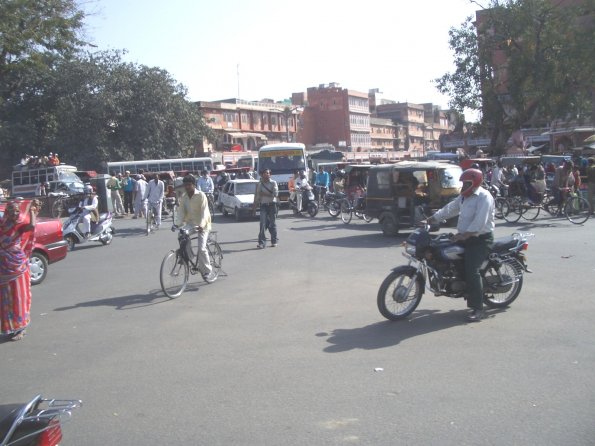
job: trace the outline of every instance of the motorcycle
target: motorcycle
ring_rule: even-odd
[[[380,313],[389,320],[397,320],[405,318],[413,312],[420,302],[425,289],[437,296],[445,296],[453,298],[465,297],[467,287],[464,278],[464,247],[453,241],[452,234],[443,234],[433,237],[429,233],[437,231],[439,227],[427,226],[415,230],[404,243],[405,252],[402,254],[409,260],[408,264],[394,268],[381,284],[377,297],[377,303]],[[480,268],[484,289],[484,302],[488,308],[501,308],[509,306],[518,296],[522,288],[524,272],[530,272],[524,252],[528,249],[528,238],[535,235],[530,233],[514,233],[510,236],[496,239],[487,258]]]
[[[306,210],[310,217],[314,217],[317,215],[319,208],[318,204],[315,200],[314,194],[311,188],[302,190],[296,188],[296,193],[302,193],[302,210]],[[292,210],[294,215],[297,215],[300,211],[297,207],[297,203],[296,196],[288,200],[289,205]]]
[[[63,235],[68,244],[70,250],[74,249],[76,244],[80,244],[92,241],[96,241],[108,246],[113,238],[115,231],[112,225],[112,221],[113,217],[111,212],[103,213],[99,215],[98,222],[91,222],[91,232],[87,239],[78,226],[81,223],[83,215],[83,209],[79,208],[69,208],[70,215],[63,224]]]
[[[27,446],[57,446],[62,439],[62,433],[61,424],[72,416],[72,410],[82,407],[82,400],[67,400],[43,399],[41,395],[37,396],[27,403],[4,405],[0,406],[0,446],[18,445]]]

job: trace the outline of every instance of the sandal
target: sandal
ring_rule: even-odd
[[[26,330],[24,329],[14,333],[11,337],[11,341],[18,341],[23,339],[26,333]]]

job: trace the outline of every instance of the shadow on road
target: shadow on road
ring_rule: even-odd
[[[172,301],[173,300],[164,295],[163,290],[159,289],[157,290],[153,290],[147,294],[137,294],[101,299],[90,301],[82,302],[72,306],[55,308],[54,311],[65,311],[79,308],[103,306],[113,307],[117,310],[126,310],[164,303]],[[186,288],[185,292],[197,291],[199,286],[191,284]]]
[[[322,350],[328,353],[337,353],[357,349],[372,350],[394,346],[407,339],[458,326],[468,324],[465,318],[468,310],[452,310],[444,313],[438,310],[421,310],[416,312],[408,319],[396,322],[382,321],[364,327],[347,329],[336,329],[329,333],[317,333],[316,336],[321,337],[328,336],[327,342],[331,344]],[[503,310],[485,312],[488,319]]]
[[[306,242],[306,243],[310,244],[335,247],[354,248],[384,248],[394,246],[394,247],[399,246],[403,239],[399,237],[385,237],[380,234],[364,234],[360,235],[357,235],[335,238]]]

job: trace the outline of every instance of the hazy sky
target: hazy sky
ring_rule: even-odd
[[[448,29],[459,25],[479,7],[466,0],[369,0],[365,1],[307,0],[296,1],[246,0],[209,1],[197,0],[92,0],[83,2],[85,11],[92,15],[86,18],[86,37],[101,49],[127,49],[126,61],[164,68],[179,82],[188,87],[190,100],[213,100],[238,97],[238,77],[240,98],[247,100],[273,99],[281,100],[310,87],[336,82],[345,88],[365,92],[372,88],[379,88],[389,99],[419,103],[430,102],[446,107],[449,99],[438,93],[431,80],[453,69],[451,51],[448,46]]]

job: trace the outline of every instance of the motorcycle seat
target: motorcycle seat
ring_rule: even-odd
[[[517,245],[517,239],[511,236],[508,236],[495,239],[493,243],[492,251],[499,252],[506,251],[513,248]]]

